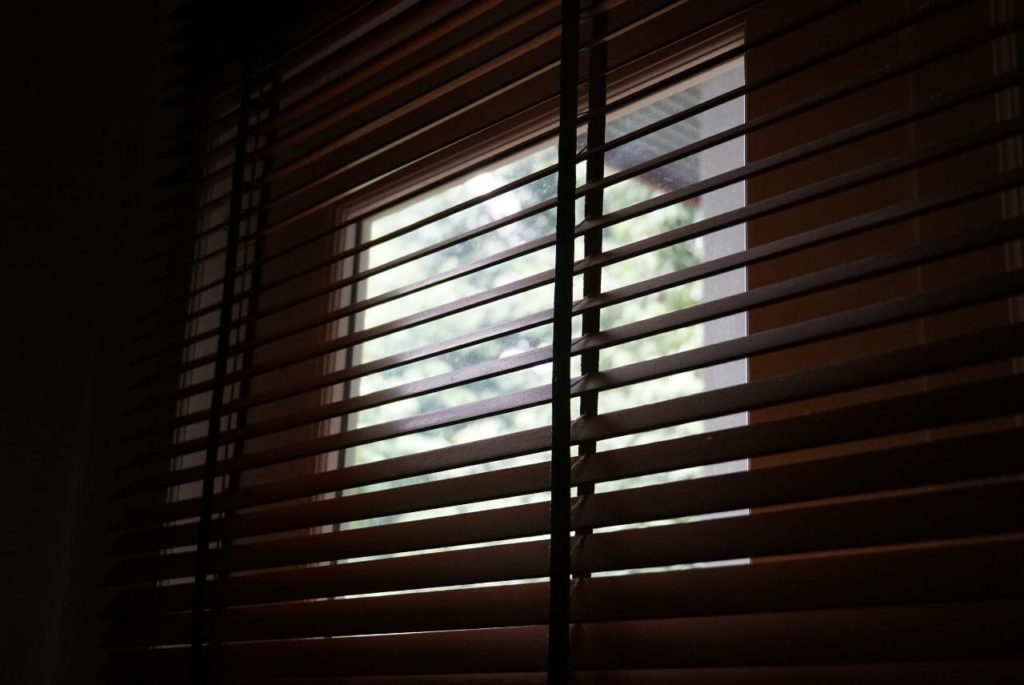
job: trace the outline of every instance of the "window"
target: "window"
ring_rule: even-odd
[[[124,467],[126,514],[117,525],[108,681],[156,672],[167,681],[337,682],[563,682],[702,682],[1010,681],[1019,670],[1020,474],[1019,444],[1020,134],[1016,20],[1009,3],[691,2],[591,2],[561,26],[558,2],[385,3],[354,8],[328,29],[300,29],[276,59],[260,59],[215,103],[202,172],[210,194],[188,239],[190,285],[161,311],[185,308],[185,340],[162,341],[183,319],[147,325],[159,349],[185,353],[154,389]],[[559,231],[575,240],[575,262],[556,259]],[[579,54],[575,93],[557,80]],[[571,500],[550,473],[569,467]],[[575,192],[558,186],[558,170],[574,175]],[[571,383],[550,382],[569,358]],[[553,292],[572,282],[571,309]]]
[[[339,230],[339,251],[346,255],[345,237],[354,232],[375,245],[360,254],[359,272],[374,274],[360,281],[345,260],[337,275],[342,287],[336,297],[335,339],[342,345],[349,330],[385,332],[368,341],[336,351],[332,372],[373,364],[383,358],[413,353],[424,358],[366,375],[340,374],[347,379],[328,388],[326,401],[340,411],[357,396],[366,409],[330,419],[323,432],[325,436],[480,403],[509,394],[544,390],[550,381],[550,322],[544,319],[530,327],[446,353],[423,356],[415,350],[540,314],[551,308],[551,280],[535,278],[550,269],[554,253],[555,146],[552,140],[387,212]],[[361,464],[545,426],[550,420],[550,407],[538,405],[446,425],[439,414],[438,427],[360,444],[330,456],[328,468]],[[605,211],[615,211],[743,164],[741,138],[657,168],[644,176],[629,176],[603,189]],[[742,84],[742,63],[733,61],[610,115],[610,139],[618,138],[702,103]],[[698,139],[742,123],[742,97],[609,150],[604,175],[610,177]],[[603,272],[604,291],[614,291],[704,260],[704,252],[724,254],[742,249],[743,227],[735,227],[611,264]],[[603,243],[608,251],[742,205],[742,182],[612,227]],[[742,360],[722,368],[694,369],[670,378],[623,386],[600,393],[609,411],[745,380]],[[601,330],[614,330],[640,319],[679,310],[701,300],[705,286],[717,293],[743,285],[743,271],[685,284],[602,310]],[[622,367],[697,346],[705,336],[726,339],[728,327],[743,331],[743,314],[726,321],[712,321],[605,348],[603,369]],[[401,485],[548,460],[544,452],[437,473],[420,474]],[[508,498],[389,516],[382,523],[510,505]],[[628,436],[614,442],[618,447],[672,437],[699,428],[693,425]],[[437,308],[457,311],[411,327],[387,332],[392,322]],[[466,309],[450,306],[489,291],[519,290],[523,291]],[[673,479],[670,474],[639,477],[635,485]],[[395,486],[386,483],[356,488],[353,494]],[[516,496],[514,503],[534,502],[543,493]],[[359,291],[358,301],[350,303],[348,287]],[[578,166],[579,184],[584,184],[584,164]],[[449,215],[448,207],[466,205],[465,209]],[[581,317],[576,316],[575,335],[580,336]]]

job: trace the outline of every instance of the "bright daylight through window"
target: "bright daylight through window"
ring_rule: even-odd
[[[354,265],[352,257],[336,267],[336,278],[350,284],[359,272],[374,274],[335,293],[334,309],[352,313],[352,302],[362,302],[352,314],[338,318],[333,335],[381,330],[449,302],[466,301],[465,309],[398,330],[335,353],[332,372],[401,355],[424,358],[328,387],[323,401],[333,403],[358,396],[382,399],[369,409],[323,422],[323,436],[386,424],[396,426],[409,417],[434,416],[491,401],[494,414],[485,409],[467,419],[441,419],[437,427],[422,430],[414,420],[403,434],[333,452],[323,463],[325,470],[363,464],[543,427],[549,424],[551,267],[554,255],[556,154],[553,141],[356,225],[339,230],[338,249],[350,249],[356,240],[375,242]],[[745,158],[741,136],[615,182],[615,175],[743,123],[744,98],[734,98],[606,151],[603,174],[612,182],[603,189],[603,213],[611,213],[742,166]],[[743,291],[746,271],[742,268],[658,290],[637,299],[617,297],[636,285],[745,248],[745,227],[741,224],[611,263],[602,269],[601,292],[615,303],[600,309],[600,331],[626,330],[633,323],[687,309],[698,303]],[[606,139],[612,142],[743,85],[743,63],[733,60],[608,115]],[[666,232],[744,206],[745,184],[741,181],[604,229],[602,250],[606,255]],[[634,365],[746,334],[744,313],[669,329],[599,350],[601,372]],[[739,360],[603,390],[598,395],[599,412],[614,411],[747,381],[745,361]],[[537,492],[345,523],[340,528],[364,527],[546,501],[549,493]],[[597,450],[614,449],[746,423],[745,413],[617,437],[597,444]],[[331,494],[344,496],[548,461],[546,451]],[[598,492],[746,469],[745,461],[667,472],[598,484]],[[420,350],[462,336],[468,344],[445,354],[426,356]],[[428,378],[442,388],[411,397],[408,391]],[[466,203],[467,208],[408,231],[444,209]],[[522,397],[522,408],[501,412],[503,398]],[[585,185],[585,163],[577,164],[577,186]],[[582,276],[576,275],[575,300],[583,298]],[[580,378],[580,355],[573,357],[573,378]],[[582,236],[576,246],[577,260],[587,253]],[[581,316],[575,316],[573,337],[581,336]],[[584,198],[577,200],[577,221],[583,220]],[[403,399],[387,402],[387,392],[405,394]],[[586,132],[581,128],[578,150],[586,145]],[[472,383],[458,384],[465,377],[478,377]],[[422,289],[432,278],[443,282]]]

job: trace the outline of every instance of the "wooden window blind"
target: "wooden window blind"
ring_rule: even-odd
[[[240,44],[238,63],[208,79],[201,126],[189,128],[193,204],[180,223],[154,234],[152,293],[139,317],[137,404],[127,412],[117,516],[111,521],[106,683],[703,683],[1018,682],[1024,674],[1024,518],[1021,451],[1022,251],[1021,7],[1010,0],[467,1],[347,3]]]

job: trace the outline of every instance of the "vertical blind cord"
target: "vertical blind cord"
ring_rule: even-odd
[[[237,256],[245,180],[244,174],[249,122],[249,107],[251,94],[252,68],[251,60],[247,58],[243,60],[242,88],[239,105],[232,175],[231,195],[227,228],[223,291],[219,315],[217,352],[214,369],[214,378],[207,435],[207,448],[205,453],[192,602],[190,644],[189,682],[195,685],[205,682],[207,669],[204,625],[206,578],[208,572],[215,473],[220,440],[222,410],[231,330]]]
[[[549,685],[568,683],[570,670],[569,647],[570,549],[571,390],[570,383],[571,336],[575,225],[575,178],[578,60],[579,38],[579,0],[563,0],[561,4],[561,47],[558,144],[558,166],[552,356],[552,393],[550,508],[549,613],[547,663]]]

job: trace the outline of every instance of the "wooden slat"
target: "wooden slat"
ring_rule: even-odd
[[[972,285],[914,295],[757,333],[739,339],[722,342],[669,356],[676,372],[698,368],[818,340],[910,318],[927,316],[1014,292],[1015,286],[1012,278],[999,278]],[[547,358],[547,347],[467,369],[465,375],[483,378],[487,369],[504,371],[526,367]],[[160,519],[168,521],[195,515],[195,501],[183,500],[158,507]],[[420,381],[393,389],[406,394],[411,387],[437,388],[464,382],[463,372],[455,372],[446,376]],[[152,511],[134,509],[125,514],[124,521],[128,526],[138,526],[153,521]],[[322,490],[292,490],[292,497],[344,489],[325,484]],[[245,490],[235,496],[233,507],[237,508],[247,502],[268,503],[261,499],[248,499]],[[600,347],[601,338],[596,335],[580,341],[590,345],[578,345],[577,351]],[[323,405],[323,416],[328,416],[344,403]],[[221,508],[224,504],[220,496],[213,504]],[[323,474],[323,479],[330,480],[330,474]],[[288,499],[288,494],[280,494],[281,499]],[[233,430],[232,435],[241,434]]]
[[[814,60],[807,60],[797,67],[792,67],[775,75],[761,84],[761,81],[735,89],[721,96],[716,96],[713,100],[690,107],[685,111],[672,116],[645,129],[656,128],[670,125],[683,118],[693,116],[731,98],[740,96],[774,82],[792,73],[797,73],[801,70],[818,63]],[[844,44],[839,48],[828,51],[828,55],[834,54],[840,54],[862,44],[864,39],[860,39],[849,44]],[[743,130],[737,128],[728,130],[716,136],[716,140],[722,136],[730,139],[743,134]],[[720,56],[715,58],[708,64],[703,64],[698,68],[686,70],[686,74],[690,74],[690,72],[704,70],[725,59]],[[824,16],[838,10],[845,3],[836,3],[814,15],[817,16]],[[319,267],[344,259],[349,254],[339,254],[317,263]],[[913,60],[915,61],[900,69],[909,69],[918,67],[929,62],[928,58]],[[611,143],[610,145],[623,144],[635,138],[637,134],[631,133]],[[885,75],[878,78],[889,78],[900,72],[889,69],[881,72]],[[865,86],[867,82],[850,85],[853,90]],[[780,113],[780,116],[792,116],[794,112],[787,108],[786,113]],[[674,82],[682,79],[684,75],[676,75],[669,80]],[[886,31],[896,30],[897,26],[903,26],[903,21],[893,27],[888,27]],[[805,109],[814,105],[810,100],[800,108]],[[577,195],[587,192],[587,186],[577,190]],[[636,175],[627,171],[616,174],[616,179],[623,174]],[[274,259],[279,255],[271,254],[266,256],[266,259]],[[314,238],[323,238],[326,233],[318,233]],[[937,59],[942,53],[937,53],[930,59]],[[882,34],[873,34],[873,39],[877,39]],[[935,9],[928,9],[928,13],[933,13]],[[627,104],[635,98],[627,98]],[[263,287],[271,287],[269,283]],[[422,225],[423,221],[416,224]],[[1003,27],[1002,31],[1008,30]]]
[[[1019,536],[934,545],[929,543],[878,550],[860,551],[802,559],[764,560],[755,564],[581,579],[574,590],[572,616],[574,622],[701,616],[929,602],[1022,598],[1024,587],[1018,580],[1024,572],[1024,539]],[[323,636],[464,629],[500,626],[539,625],[546,622],[546,582],[371,597],[229,608],[219,620],[219,633],[226,642]],[[105,637],[107,647],[180,644],[187,639],[188,616],[176,614],[158,618],[125,619],[115,624]]]
[[[1017,220],[1008,220],[970,232],[898,251],[871,256],[816,272],[807,273],[785,281],[695,305],[685,309],[618,327],[581,341],[574,351],[597,349],[740,312],[856,280],[875,276],[914,264],[962,253],[1015,237],[1024,232],[1024,225]],[[706,263],[627,286],[600,295],[585,297],[575,308],[577,313],[624,302],[698,279],[738,265],[732,255],[719,259],[726,264]],[[340,403],[335,408],[339,414],[401,398],[395,390]],[[326,406],[269,424],[271,430],[280,430],[331,416],[331,407]],[[204,441],[199,439],[178,444],[168,449],[140,457],[139,462],[183,454],[203,447]],[[485,377],[501,372],[501,367],[524,368],[516,360],[482,366],[477,372],[468,372],[469,381],[478,373]],[[411,384],[410,388],[416,394],[454,385],[455,378],[446,377],[439,382]],[[257,425],[237,431],[239,437],[258,435],[270,431]],[[782,253],[799,245],[799,241],[784,240],[777,248]],[[514,289],[523,283],[533,283],[536,276],[506,285]],[[757,259],[772,254],[772,245],[757,253]],[[811,244],[824,237],[819,233],[808,238]],[[432,309],[416,316],[431,318]],[[487,295],[493,299],[501,288],[496,288]],[[442,305],[446,311],[451,305]]]
[[[684,682],[690,685],[818,685],[822,683],[833,685],[861,685],[867,681],[875,685],[904,685],[908,683],[928,683],[934,685],[959,685],[983,682],[992,685],[1012,685],[1024,678],[1024,660],[976,660],[920,661],[905,663],[839,664],[821,664],[810,666],[774,666],[707,668],[577,671],[574,676],[578,685],[676,685]],[[332,682],[358,684],[352,679],[320,681],[315,685],[328,685]],[[314,685],[310,680],[306,685]]]
[[[709,436],[697,435],[603,452],[602,457],[579,465],[574,474],[577,483],[597,482],[769,454],[982,419],[1024,409],[1024,394],[1012,379],[1002,379],[934,390],[787,419],[717,431]],[[503,437],[438,449],[421,455],[378,462],[296,479],[308,490],[325,484],[331,489],[342,489],[480,462],[508,449],[509,440]],[[192,532],[179,541],[168,538],[162,545],[155,529],[122,535],[117,549],[124,552],[190,543]],[[292,484],[285,480],[241,491],[253,505],[282,496],[279,490]],[[542,450],[545,444],[544,430],[535,430],[515,435],[513,443],[524,453]],[[629,432],[630,426],[592,424],[581,439],[601,439]]]
[[[830,664],[806,666],[735,667],[580,671],[574,671],[574,682],[583,685],[730,685],[860,685],[867,682],[879,685],[904,685],[908,683],[927,683],[937,685],[959,685],[982,682],[992,685],[1017,685],[1024,677],[1024,660],[962,660],[958,661],[919,661],[910,663]],[[379,676],[319,678],[247,679],[238,681],[240,685],[396,685],[545,685],[548,681],[545,673],[502,674],[486,674],[406,675],[397,680],[392,676]]]
[[[347,74],[357,70],[365,78],[400,60],[411,50],[420,49],[438,37],[438,31],[449,31],[467,23],[489,7],[463,9],[472,3],[466,0],[447,0],[432,7],[430,12],[416,12],[416,0],[389,0],[383,8],[380,3],[364,3],[357,21],[348,16],[336,23],[318,26],[316,36],[304,39],[302,46],[291,48],[282,60],[282,94],[286,99],[281,112],[282,119],[294,118],[308,111],[327,98]]]
[[[980,419],[1024,409],[1024,395],[1011,380],[992,381],[915,394],[797,417],[602,452],[574,469],[574,483],[594,483]],[[326,480],[330,491],[416,474],[408,469],[409,459],[372,463],[337,472],[332,472],[297,479],[304,493],[320,486]],[[485,498],[488,494],[533,492],[534,478],[544,479],[539,467],[528,467],[494,475],[482,474],[471,477]],[[253,524],[271,526],[278,515],[291,521],[307,522],[321,521],[317,512],[322,507],[325,519],[343,520],[345,503],[301,504],[269,511],[264,515],[266,524],[255,524],[259,517],[247,512],[238,516],[253,518]],[[122,534],[116,549],[122,554],[189,543],[193,535],[161,538],[171,531],[152,529]],[[437,493],[442,497],[451,484],[443,481],[384,492],[388,493],[365,498],[401,503],[406,496],[418,497],[417,490]],[[257,505],[283,496],[281,489],[292,484],[284,481],[242,490],[243,501]]]
[[[668,619],[640,622],[586,624],[577,633],[575,666],[581,670],[596,669],[758,665],[859,663],[948,659],[983,659],[1019,657],[1019,645],[1024,633],[1018,617],[1024,605],[1020,601],[929,605],[847,610],[831,610],[769,615]]]
[[[606,215],[598,219],[586,220],[580,227],[582,231],[595,230],[640,216],[712,191],[826,152],[841,146],[913,121],[924,116],[947,110],[957,104],[1020,82],[1022,70],[1015,70],[957,92],[883,115],[849,128],[742,166]],[[874,165],[854,170],[825,181],[771,199],[774,205],[783,197],[796,193],[799,203],[820,195],[823,188],[829,193],[837,193],[862,184],[985,144],[1016,133],[1019,128],[1015,122],[971,132]],[[260,336],[243,347],[236,346],[233,351],[259,346],[323,323],[331,317],[321,317],[274,334]],[[183,363],[182,370],[192,369],[211,362],[209,355]],[[378,327],[383,334],[412,324],[404,321],[396,321]],[[310,357],[325,353],[317,348],[317,352],[310,351]],[[279,361],[271,363],[276,367],[286,365]],[[752,213],[749,205],[746,212]]]
[[[577,302],[576,311],[581,313],[685,283],[694,281],[835,240],[882,227],[894,222],[916,217],[1024,184],[1024,171],[983,180],[954,191],[928,196],[829,224],[736,253],[691,266],[677,272],[605,293],[599,297],[589,297]],[[350,380],[367,374],[358,366],[335,374],[307,380],[226,404],[229,411],[258,405],[345,380]],[[586,258],[577,262],[576,270],[579,274],[586,269],[618,262],[638,254],[632,245],[609,251],[596,259]],[[657,235],[659,248],[667,247],[666,236],[674,243],[706,234],[700,222]],[[182,425],[207,418],[207,412],[201,411],[179,417],[173,425]],[[601,336],[575,342],[574,350],[592,349],[588,345],[600,346],[604,340]],[[982,235],[971,233],[966,239],[970,244],[983,245]],[[978,233],[1002,229],[991,227]]]
[[[1004,138],[1019,131],[1015,121],[974,132],[903,155],[892,158],[885,162],[847,172],[826,180],[714,217],[712,225],[718,228],[757,218],[833,193],[838,192],[906,170],[922,164]],[[236,375],[250,376],[267,372],[345,348],[353,344],[393,332],[410,323],[403,319],[378,326],[370,331],[361,331],[351,340],[347,337],[311,347],[301,352],[281,357]],[[667,237],[663,235],[627,246],[593,259],[597,264],[580,265],[580,269],[614,262],[676,242],[678,235]],[[669,193],[607,216],[599,221],[588,221],[581,224],[580,231],[593,230],[636,216],[632,212],[641,205],[646,205],[642,213],[655,210],[680,200],[665,201]],[[416,321],[429,320],[471,307],[472,303],[461,300],[431,310],[430,314],[417,315]],[[212,362],[212,357],[198,357],[183,365],[183,370],[197,367]],[[530,285],[525,278],[516,287],[522,289]],[[261,344],[258,339],[252,345]],[[710,228],[706,224],[701,230]]]
[[[931,604],[917,606],[822,610],[764,615],[745,615],[586,624],[574,633],[574,665],[580,669],[693,667],[922,661],[943,659],[982,660],[1015,657],[1023,634],[1018,618],[1024,604],[1016,601]],[[540,626],[401,635],[224,645],[220,651],[219,670],[224,677],[247,678],[377,674],[450,673],[492,673],[542,670],[546,631]],[[182,657],[179,649],[115,652],[108,663],[107,677],[128,676],[133,673],[175,669]]]
[[[537,534],[547,505],[543,503],[427,520],[251,543],[238,542],[239,538],[402,513],[479,499],[541,491],[547,486],[545,464],[521,468],[515,474],[489,473],[379,492],[237,514],[229,530],[234,543],[227,553],[211,552],[213,567],[233,571],[291,565],[498,540]],[[1024,472],[1024,457],[1017,448],[1024,436],[1020,431],[1008,431],[828,460],[676,482],[592,495],[575,503],[574,526],[581,528],[596,525],[617,525],[757,507]],[[107,582],[124,583],[194,575],[195,558],[191,552],[124,560],[112,572]],[[418,495],[440,493],[435,500],[414,499]],[[970,452],[983,456],[972,460],[963,459]],[[602,461],[602,455],[595,454],[587,458]]]
[[[259,645],[233,645],[221,652],[219,672],[225,677],[262,677],[278,675],[318,675],[331,673],[370,674],[390,671],[395,674],[416,673],[492,673],[506,671],[539,671],[543,669],[546,628],[538,627],[507,628],[447,633],[425,633],[396,636],[285,642],[270,642]],[[131,680],[141,672],[165,678],[164,682],[186,682],[182,675],[188,659],[181,649],[114,652],[108,660],[104,675],[108,679]]]
[[[823,551],[1021,532],[1024,528],[1024,510],[1019,505],[1024,486],[1016,476],[940,488],[928,488],[742,516],[591,534],[573,552],[572,573],[585,573]],[[543,577],[547,571],[547,545],[546,541],[496,544],[483,547],[241,575],[209,583],[214,601],[230,606]],[[110,606],[111,615],[187,610],[191,597],[191,584],[118,592]],[[589,528],[616,524],[620,518],[613,512],[589,509],[575,518],[574,527]],[[506,525],[542,535],[547,529],[546,511],[540,511],[532,522],[520,514],[530,509],[529,505],[518,508],[516,523]]]
[[[740,128],[731,129],[722,133],[716,137],[716,142],[713,144],[717,144],[717,142],[721,142],[720,137],[724,136],[727,138],[733,138],[744,133],[743,127],[738,127]],[[622,180],[621,176],[625,175],[632,176],[637,174],[642,173],[645,167],[642,165],[635,168],[632,172],[628,170],[619,174],[615,174],[615,180]],[[690,150],[688,145],[685,152],[684,150],[684,154],[688,155],[696,151],[696,149]],[[832,11],[835,11],[835,7],[822,10],[823,13],[828,13]],[[345,255],[337,255],[330,259],[337,260],[344,258]],[[699,140],[695,145],[701,145],[706,144],[700,141]],[[585,191],[585,188],[581,188],[578,192],[582,192]],[[322,267],[318,265],[315,265],[311,268],[317,268]],[[270,287],[269,284],[265,284],[263,288]],[[700,69],[707,69],[706,65],[701,67]],[[815,62],[808,61],[808,66]],[[699,112],[695,110],[692,114],[696,114]],[[273,259],[273,254],[269,258]],[[849,49],[847,46],[843,49]],[[933,9],[928,11],[934,11]]]
[[[844,363],[741,386],[709,391],[693,396],[663,401],[644,407],[619,411],[604,417],[645,415],[647,424],[642,430],[663,427],[871,385],[1009,356],[1020,349],[1021,326],[1006,327],[999,335],[972,334],[953,340],[945,340],[893,352],[873,358]],[[235,469],[252,468],[372,442],[387,437],[392,437],[545,403],[551,390],[543,386],[452,408],[278,447],[249,452],[243,458],[218,462],[220,473]],[[621,386],[643,378],[656,378],[673,372],[672,360],[658,359],[630,365],[617,373],[606,372],[605,379],[574,388],[575,392]],[[194,481],[199,470],[190,468],[139,480],[127,492]]]

